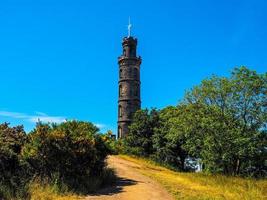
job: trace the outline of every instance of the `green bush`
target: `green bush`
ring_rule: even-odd
[[[22,199],[26,199],[28,195],[27,192],[27,184],[30,177],[30,173],[27,168],[27,164],[21,160],[20,154],[22,147],[26,141],[26,137],[27,138],[22,126],[13,127],[9,127],[8,123],[0,124],[0,181],[0,199],[11,199],[16,197]]]
[[[106,145],[109,150],[109,154],[114,155],[116,155],[124,152],[123,151],[124,146],[121,139],[116,139],[115,135],[114,135],[110,130],[106,132],[108,133],[103,134],[102,137]]]
[[[98,128],[90,123],[75,121],[70,121],[57,125],[51,125],[39,123],[33,131],[29,135],[29,142],[24,147],[22,153],[23,159],[28,162],[33,170],[35,175],[41,178],[41,180],[49,181],[54,184],[58,185],[60,190],[60,185],[64,185],[64,188],[75,191],[84,193],[91,190],[90,186],[91,180],[96,179],[93,177],[99,177],[102,175],[105,165],[105,160],[108,150],[104,142],[98,132]]]
[[[32,183],[37,183],[44,186],[49,185],[55,191],[59,193],[66,192],[88,193],[93,191],[110,181],[114,181],[115,173],[110,169],[106,168],[105,159],[110,151],[99,132],[98,128],[91,123],[76,121],[69,121],[58,125],[54,124],[49,124],[37,123],[35,129],[27,135],[21,126],[11,127],[6,123],[0,125],[0,199],[8,200],[13,199],[30,199],[29,188]]]

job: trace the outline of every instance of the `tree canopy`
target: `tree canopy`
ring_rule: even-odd
[[[223,77],[213,76],[202,81],[200,85],[194,87],[188,91],[182,101],[176,107],[168,107],[158,111],[156,123],[147,123],[153,118],[148,110],[142,111],[138,111],[134,118],[126,141],[134,141],[131,143],[127,142],[128,148],[136,149],[132,153],[150,157],[156,161],[170,165],[182,171],[188,170],[188,159],[200,159],[205,171],[215,173],[220,173],[232,175],[242,175],[265,176],[267,171],[266,161],[267,139],[266,133],[267,119],[267,74],[259,74],[245,67],[240,67],[233,70],[230,77]],[[143,141],[149,146],[142,148]],[[148,152],[144,149],[153,149]],[[142,117],[139,115],[143,113]]]

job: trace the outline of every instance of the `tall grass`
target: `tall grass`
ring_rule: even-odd
[[[82,196],[79,196],[70,192],[67,192],[62,194],[57,192],[57,188],[56,188],[53,186],[48,184],[44,185],[37,182],[34,182],[30,184],[29,192],[31,197],[29,198],[32,200],[75,200],[82,199]]]
[[[18,200],[16,199],[23,200],[29,199],[29,191],[28,193],[29,186],[28,184],[22,185],[11,185],[7,183],[1,182],[0,185],[0,200]]]
[[[157,164],[145,159],[129,157],[130,156],[119,156],[122,158],[136,163],[140,165],[140,168],[136,169],[141,173],[154,179],[163,185],[168,191],[174,195],[176,199],[195,200],[267,200],[267,180],[259,180],[248,178],[232,177],[220,175],[211,175],[200,173],[182,173],[173,171],[157,165]]]
[[[29,187],[30,200],[73,200],[84,199],[86,194],[88,194],[94,192],[100,188],[113,183],[116,179],[115,173],[113,169],[109,168],[105,168],[100,176],[94,177],[89,178],[85,183],[84,188],[80,188],[77,190],[73,190],[63,183],[56,181],[56,180],[51,183],[52,182],[47,182],[41,181],[37,179],[32,182]]]
[[[84,184],[79,184],[79,188],[71,188],[66,184],[55,177],[51,180],[52,179],[47,179],[36,177],[31,181],[24,186],[20,186],[16,187],[2,184],[0,184],[0,200],[71,200],[84,199],[86,195],[92,193],[105,186],[113,184],[116,180],[116,176],[114,170],[110,168],[105,168],[102,173],[98,176],[92,177],[85,177],[83,183]]]

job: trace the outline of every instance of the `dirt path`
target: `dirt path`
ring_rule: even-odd
[[[115,186],[103,189],[96,194],[92,196],[88,196],[85,200],[174,200],[161,185],[147,177],[139,173],[136,169],[140,168],[141,166],[137,164],[123,159],[115,156],[111,156],[108,160],[109,166],[115,169],[119,178]]]

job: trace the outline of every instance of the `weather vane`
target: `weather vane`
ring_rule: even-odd
[[[130,21],[130,17],[129,17],[128,30],[128,37],[132,36],[131,35],[131,31],[132,25]]]

